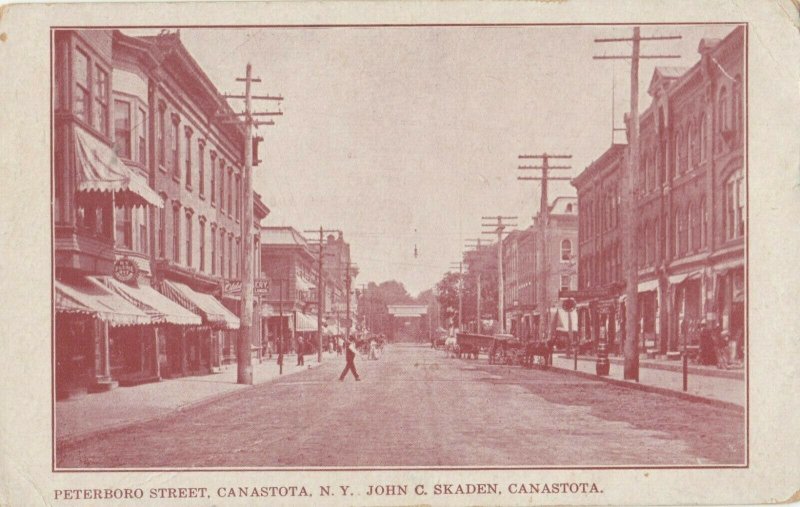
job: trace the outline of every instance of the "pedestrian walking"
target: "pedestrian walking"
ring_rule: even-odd
[[[339,378],[340,381],[343,381],[348,372],[352,372],[353,376],[354,376],[356,381],[361,380],[356,370],[354,362],[356,355],[356,349],[354,341],[350,341],[347,345],[346,350],[346,365]]]
[[[304,366],[304,341],[301,335],[297,340],[297,366]]]
[[[341,337],[337,337],[339,338],[336,338],[337,342],[337,348],[336,346],[337,355],[341,355],[342,354],[343,346],[343,340]]]

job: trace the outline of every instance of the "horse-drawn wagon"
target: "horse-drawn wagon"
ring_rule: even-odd
[[[456,337],[456,349],[455,353],[457,358],[465,357],[474,359],[478,358],[481,351],[488,350],[491,346],[493,338],[492,336],[468,333],[458,333]]]

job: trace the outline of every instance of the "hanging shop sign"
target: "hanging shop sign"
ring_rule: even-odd
[[[254,296],[267,296],[269,293],[270,284],[270,280],[266,278],[259,279],[254,279]]]
[[[138,267],[134,261],[126,257],[115,260],[113,271],[113,277],[117,280],[124,283],[129,283],[135,281],[138,275]]]

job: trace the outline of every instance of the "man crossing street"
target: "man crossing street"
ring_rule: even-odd
[[[347,345],[346,352],[346,365],[339,378],[340,381],[343,381],[348,372],[352,372],[354,377],[356,381],[359,381],[360,379],[355,367],[354,361],[356,354],[355,342],[351,340]]]

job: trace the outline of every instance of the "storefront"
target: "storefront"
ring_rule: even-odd
[[[222,333],[231,335],[228,339],[235,341],[240,324],[240,320],[212,295],[196,291],[182,283],[170,280],[164,280],[160,287],[162,294],[201,317],[201,325],[193,328],[185,326],[172,326],[167,329],[165,342],[162,349],[165,357],[165,369],[170,376],[209,373],[220,367],[225,361],[225,338]]]
[[[127,284],[110,277],[96,277],[95,281],[113,291],[149,315],[153,325],[136,333],[131,330],[112,336],[113,345],[112,350],[118,350],[112,356],[112,375],[116,364],[116,377],[122,385],[129,385],[181,375],[201,369],[192,367],[195,363],[190,359],[198,354],[193,341],[188,341],[188,349],[181,350],[182,346],[187,348],[187,342],[181,340],[181,336],[196,336],[202,323],[201,317],[161,294],[149,285],[148,281],[141,279]],[[186,362],[188,366],[184,364],[183,356],[188,356]]]
[[[743,265],[730,268],[716,270],[716,291],[714,302],[717,312],[715,316],[723,339],[732,340],[734,343],[729,354],[729,361],[742,361],[744,357],[745,343],[745,279]]]
[[[54,295],[56,315],[55,341],[56,363],[56,391],[59,398],[77,395],[93,390],[106,390],[114,388],[117,384],[112,375],[112,361],[118,365],[125,362],[118,358],[120,347],[116,347],[112,353],[112,336],[118,336],[123,332],[135,334],[152,325],[151,317],[112,291],[85,277],[76,277],[68,282],[56,280],[54,284]]]
[[[705,317],[703,310],[702,285],[702,272],[697,272],[672,275],[669,279],[673,302],[672,322],[669,343],[669,352],[677,352],[685,346],[694,347],[699,345],[699,335],[700,323]]]
[[[659,279],[653,279],[638,283],[638,300],[637,300],[639,319],[640,344],[642,352],[650,352],[654,353],[657,349],[659,336],[658,321],[659,304],[658,295]]]

